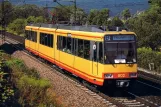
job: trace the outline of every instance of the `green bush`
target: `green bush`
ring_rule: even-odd
[[[17,66],[19,68],[24,68],[25,66],[22,60],[18,59],[10,59],[12,60],[8,60],[6,63],[7,66],[11,68],[13,67],[11,66]]]
[[[149,69],[149,63],[154,63],[154,70],[158,72],[161,72],[161,53],[159,52],[154,51],[150,48],[147,48],[143,47],[145,48],[138,48],[137,52],[138,50],[138,65],[143,68],[148,69]]]
[[[12,80],[13,84],[16,89],[15,94],[16,92],[15,96],[17,96],[16,98],[21,106],[33,107],[37,107],[41,106],[44,107],[53,106],[57,107],[61,106],[60,102],[59,104],[55,95],[54,97],[53,94],[49,94],[52,92],[47,91],[50,89],[51,91],[51,84],[48,80],[41,78],[35,68],[31,69],[30,69],[24,64],[22,60],[16,59],[14,59],[14,58],[7,61],[6,60],[6,65],[9,67],[12,72]]]
[[[4,59],[4,57],[5,59],[7,55],[2,51],[0,49],[0,94],[1,92],[0,97],[0,106],[4,106],[5,105],[6,107],[11,105],[9,104],[12,104],[14,94],[14,90],[11,83],[10,79],[11,77],[10,72],[7,71],[5,66]]]
[[[7,61],[6,60],[6,65],[12,69],[14,69],[14,71],[19,71],[15,74],[17,75],[18,74],[25,73],[27,75],[31,77],[40,78],[40,77],[37,71],[33,68],[32,69],[28,69],[22,60],[18,59],[12,59]]]
[[[37,79],[33,77],[29,77],[25,75],[23,75],[19,80],[17,84],[18,88],[20,91],[20,95],[21,95],[19,99],[19,103],[22,105],[34,106],[38,106],[38,105],[40,102],[45,104],[45,105],[49,103],[47,99],[46,100],[47,95],[46,94],[47,90],[50,86],[50,82],[44,79]]]

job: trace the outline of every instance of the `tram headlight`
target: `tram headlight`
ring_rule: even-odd
[[[113,74],[104,74],[104,78],[113,78]]]
[[[130,73],[129,76],[132,77],[137,77],[137,73]]]

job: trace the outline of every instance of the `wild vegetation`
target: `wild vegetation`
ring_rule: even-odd
[[[48,80],[44,79],[41,78],[38,73],[35,69],[30,69],[26,67],[22,60],[16,59],[13,58],[6,54],[0,51],[1,59],[5,58],[4,60],[0,60],[4,62],[0,64],[1,66],[0,77],[0,92],[2,93],[0,97],[0,106],[18,106],[37,107],[46,107],[51,106],[58,107],[62,106],[58,100],[56,99],[58,99],[53,91],[52,92],[51,84]]]
[[[159,52],[154,51],[150,48],[146,48],[145,47],[141,48],[138,48],[138,65],[146,69],[149,69],[149,64],[151,64],[151,70],[155,71],[159,73],[161,73],[161,53]]]

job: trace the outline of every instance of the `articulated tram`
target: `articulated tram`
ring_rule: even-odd
[[[29,51],[38,56],[49,61],[50,62],[71,73],[92,84],[99,86],[105,86],[109,84],[112,84],[119,87],[128,87],[131,81],[134,81],[137,77],[137,69],[136,40],[136,36],[134,32],[130,32],[125,30],[119,31],[104,31],[96,27],[88,26],[74,26],[62,25],[40,24],[30,24],[32,25],[27,25],[25,29],[26,31],[25,48]]]

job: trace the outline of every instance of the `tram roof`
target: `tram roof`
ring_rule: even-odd
[[[70,30],[81,31],[96,32],[106,32],[98,27],[100,26],[92,25],[84,26],[86,25],[80,26],[74,26],[63,24],[46,24],[42,23],[40,24],[28,24],[28,26],[39,27],[50,28],[61,29]]]

